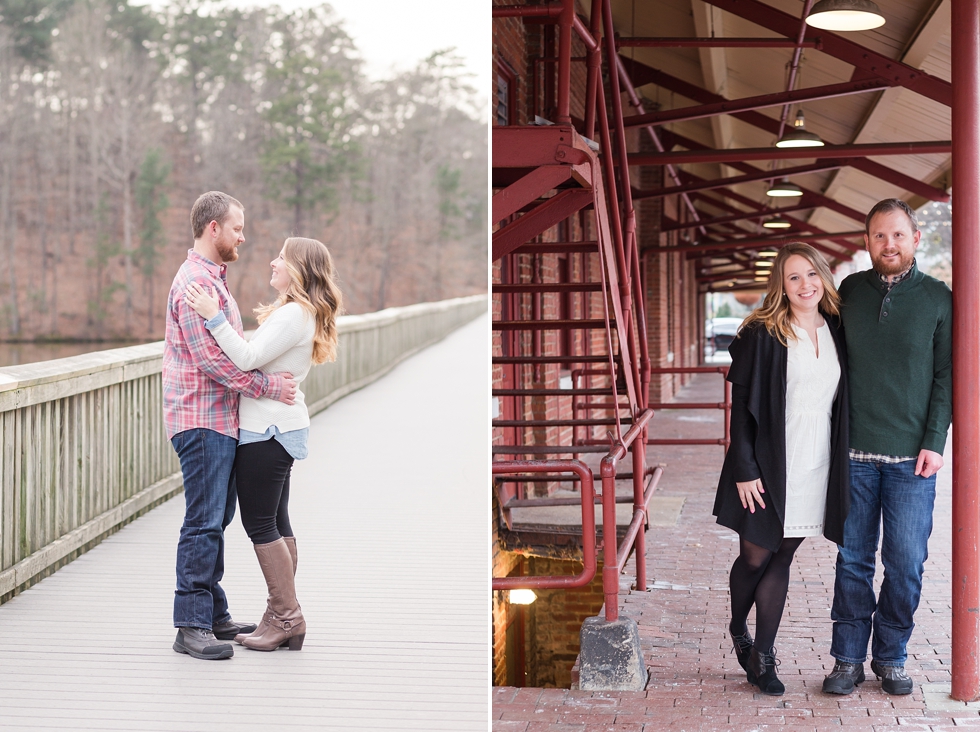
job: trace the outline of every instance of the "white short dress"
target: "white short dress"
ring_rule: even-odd
[[[786,405],[786,442],[787,474],[784,537],[802,537],[819,536],[823,533],[830,460],[831,413],[841,374],[837,351],[829,328],[825,323],[817,329],[819,357],[806,330],[793,325],[798,340],[788,342]]]

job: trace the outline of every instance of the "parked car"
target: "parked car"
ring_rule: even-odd
[[[744,318],[730,317],[722,317],[709,320],[706,329],[706,340],[712,353],[720,351],[727,351],[728,347],[733,341]]]

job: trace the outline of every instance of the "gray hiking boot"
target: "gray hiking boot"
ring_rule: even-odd
[[[838,660],[833,670],[824,680],[822,688],[823,692],[830,694],[846,695],[853,692],[855,685],[862,683],[865,679],[863,664],[854,664]]]
[[[207,660],[215,660],[233,657],[234,652],[231,644],[218,641],[210,629],[201,629],[189,627],[178,628],[173,649],[180,653],[185,653],[195,658]]]
[[[876,661],[872,660],[871,665],[871,669],[881,681],[882,690],[891,695],[906,695],[911,693],[914,685],[912,680],[906,672],[903,666],[887,666],[879,665]]]

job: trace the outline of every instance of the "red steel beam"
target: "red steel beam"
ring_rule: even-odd
[[[551,5],[527,6],[494,6],[492,10],[492,17],[541,17],[556,18],[562,13],[562,6],[559,4]]]
[[[697,102],[706,103],[726,101],[724,97],[710,92],[664,72],[635,61],[620,57],[637,87],[650,83],[655,84]],[[921,181],[887,167],[877,162],[865,159],[856,159],[850,166],[928,200],[945,202],[949,200],[949,195]],[[755,111],[746,111],[733,114],[735,118],[778,136],[780,128],[779,121]]]
[[[822,49],[822,41],[820,37],[804,40],[801,44],[789,38],[729,38],[707,37],[631,37],[616,39],[617,47],[685,47],[708,48],[794,48],[798,47]]]
[[[770,107],[787,105],[857,94],[880,91],[892,85],[878,79],[862,79],[859,80],[738,99],[633,116],[625,119],[624,124],[628,127],[651,124],[660,125],[672,122],[685,121]]]
[[[493,221],[497,222],[501,221],[539,198],[544,194],[570,179],[572,174],[572,167],[561,165],[536,167],[529,173],[493,196]]]
[[[493,262],[521,246],[534,237],[592,203],[593,197],[592,191],[577,189],[562,191],[535,208],[493,234],[492,250]]]
[[[821,35],[822,52],[872,74],[925,96],[947,106],[951,106],[953,97],[951,83],[890,58],[836,34],[824,31]],[[727,11],[733,14],[786,37],[794,37],[799,28],[801,19],[756,0],[704,0],[709,4]]]
[[[924,141],[917,142],[875,143],[839,145],[828,145],[818,148],[750,148],[698,151],[683,151],[664,153],[633,153],[628,156],[630,165],[654,165],[700,163],[718,163],[727,164],[750,160],[780,160],[844,158],[867,156],[946,154],[952,151],[951,141]]]
[[[956,149],[956,162],[952,172],[957,201],[953,211],[953,375],[952,518],[952,699],[972,702],[980,697],[980,387],[980,351],[976,340],[980,328],[980,226],[980,128],[977,124],[977,111],[980,107],[980,7],[975,0],[952,0],[952,79],[955,83],[952,113],[952,134]]]

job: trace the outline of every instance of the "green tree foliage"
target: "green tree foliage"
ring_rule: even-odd
[[[45,66],[49,62],[53,33],[75,0],[0,0],[0,23],[11,35],[15,53],[27,63],[36,66]]]
[[[336,211],[338,181],[357,170],[359,148],[353,132],[360,116],[356,103],[358,92],[358,64],[353,56],[353,44],[327,6],[319,8],[274,16],[268,46],[269,61],[263,92],[265,98],[263,116],[267,126],[262,155],[262,163],[270,193],[293,210],[293,233],[300,234],[310,216],[317,211]]]
[[[161,250],[166,241],[165,234],[159,215],[169,206],[169,200],[165,190],[171,167],[169,163],[165,162],[159,149],[153,147],[147,153],[142,163],[135,187],[135,199],[142,221],[139,233],[139,245],[135,254],[136,261],[143,276],[148,305],[148,332],[152,333],[153,327],[154,302],[153,277],[161,257]]]

